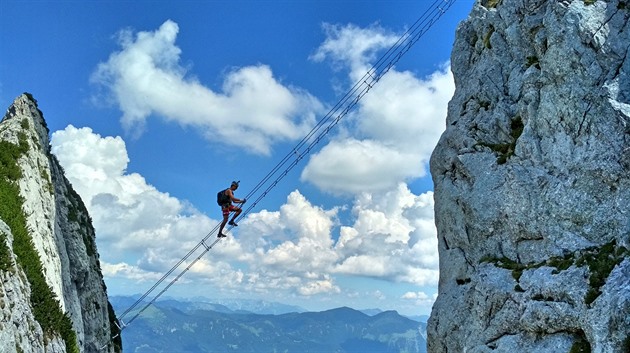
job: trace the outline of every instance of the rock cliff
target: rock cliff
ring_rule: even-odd
[[[108,352],[112,353],[120,351],[120,340],[111,341],[115,318],[108,299],[100,268],[91,219],[79,196],[74,191],[49,147],[48,131],[41,112],[32,96],[25,94],[16,99],[0,123],[0,353],[23,352]]]
[[[439,240],[440,268],[439,293],[428,324],[428,352],[598,352],[630,353],[630,114],[629,1],[609,0],[477,0],[468,19],[459,24],[451,60],[457,88],[448,108],[447,126],[432,156],[431,169],[435,187],[435,214]]]

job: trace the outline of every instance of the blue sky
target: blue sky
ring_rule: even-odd
[[[51,131],[51,144],[70,181],[86,203],[94,223],[102,268],[110,295],[143,293],[219,223],[220,211],[215,202],[216,192],[234,180],[242,180],[236,197],[246,195],[366,71],[433,2],[428,0],[330,1],[324,0],[264,1],[0,1],[0,106],[8,107],[23,91],[34,95]],[[456,27],[469,13],[474,0],[457,0],[449,10],[297,167],[213,249],[166,293],[171,296],[205,296],[211,298],[265,299],[318,311],[341,306],[395,310],[407,315],[429,314],[437,291],[438,263],[431,180],[427,161],[444,127],[448,101],[455,90],[448,61]]]

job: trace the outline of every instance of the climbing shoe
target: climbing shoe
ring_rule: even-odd
[[[228,223],[230,226],[234,226],[235,227],[239,225],[233,221],[231,221]]]
[[[218,238],[223,238],[228,236],[222,233],[219,233],[218,236]]]

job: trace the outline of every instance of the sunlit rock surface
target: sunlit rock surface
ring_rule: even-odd
[[[428,324],[428,352],[588,352],[626,353],[630,351],[630,175],[630,34],[629,27],[630,1],[483,0],[476,3],[468,19],[459,25],[451,61],[457,89],[448,109],[447,127],[432,156],[431,170],[435,186],[435,213],[439,239],[440,269],[439,294]]]

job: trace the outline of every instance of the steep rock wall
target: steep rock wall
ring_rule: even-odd
[[[428,324],[428,352],[630,352],[630,177],[630,33],[629,27],[630,3],[626,1],[562,0],[479,0],[468,18],[458,28],[451,62],[457,88],[448,110],[447,127],[431,158],[431,170],[435,187],[435,214],[439,240],[440,268],[439,293]]]
[[[21,174],[15,182],[18,187],[21,206],[28,235],[41,264],[41,271],[47,285],[58,302],[61,310],[71,321],[71,329],[76,335],[76,344],[68,344],[58,332],[44,332],[35,313],[32,284],[33,280],[24,269],[26,259],[19,260],[17,254],[10,253],[11,262],[6,271],[0,271],[4,284],[0,287],[1,309],[3,317],[0,344],[0,352],[65,352],[73,346],[81,352],[116,352],[119,348],[111,339],[111,324],[115,318],[109,304],[100,268],[91,220],[84,205],[65,177],[62,169],[49,149],[48,130],[34,99],[26,94],[17,98],[0,124],[0,141],[6,141],[22,149],[17,161]],[[0,229],[10,250],[16,249],[13,245],[16,231],[2,221]],[[45,296],[47,291],[40,288],[38,295]]]

